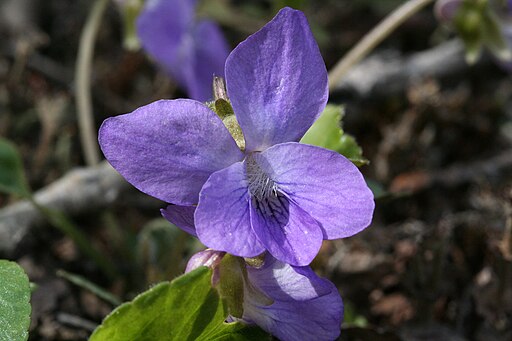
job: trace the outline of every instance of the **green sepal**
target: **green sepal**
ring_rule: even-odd
[[[223,299],[227,306],[229,314],[238,318],[242,318],[243,314],[244,292],[244,277],[242,272],[243,262],[241,258],[226,254],[223,258],[219,266],[219,279],[220,277],[218,288],[221,298]]]
[[[205,103],[206,105],[220,117],[223,123],[226,127],[235,141],[240,150],[245,151],[245,139],[241,128],[238,122],[233,109],[229,101],[223,98],[219,98],[214,101]]]
[[[215,111],[220,118],[223,119],[229,116],[233,116],[234,112],[232,107],[230,103],[226,100],[221,98],[222,99],[218,99],[214,102],[215,110]]]
[[[248,277],[246,265],[253,264],[263,265],[263,260],[256,262],[257,257],[249,260],[248,264],[246,259],[226,254],[219,266],[219,282],[218,289],[223,300],[227,306],[229,314],[240,319],[243,315],[244,296],[249,296],[252,302],[256,302],[261,306],[267,306],[272,304],[273,300],[268,297],[257,288],[253,286]]]

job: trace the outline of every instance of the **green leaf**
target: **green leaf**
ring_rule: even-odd
[[[328,149],[338,152],[346,157],[358,166],[360,166],[368,163],[368,160],[362,156],[362,149],[351,135],[345,134],[341,126],[341,121],[344,115],[343,108],[337,105],[327,105],[324,111],[318,119],[306,133],[301,140],[302,143],[319,146]]]
[[[374,180],[368,179],[366,179],[368,187],[369,187],[373,194],[375,199],[379,199],[384,198],[391,195],[390,194],[385,188],[384,188],[382,184]]]
[[[23,197],[27,197],[31,194],[27,183],[23,169],[21,158],[17,150],[14,145],[5,139],[0,138],[0,191],[10,194],[14,194]]]
[[[354,137],[348,134],[343,134],[340,139],[340,145],[337,151],[346,157],[353,162],[356,166],[360,167],[361,166],[370,163],[367,159],[362,156],[362,149],[357,143]]]
[[[31,306],[30,305],[30,295],[31,291],[29,281],[27,276],[21,267],[15,263],[5,260],[0,260],[0,341],[15,341],[28,339],[28,330],[30,323]]]
[[[200,338],[199,340],[208,341],[249,341],[258,341],[273,340],[272,336],[262,330],[256,326],[249,326],[242,323],[223,323],[220,328],[215,329],[213,332]]]
[[[95,331],[89,341],[144,340],[158,340],[162,341],[175,340],[260,340],[268,338],[268,334],[257,328],[249,327],[239,323],[224,323],[227,316],[227,310],[218,293],[211,285],[212,269],[201,267],[193,271],[177,278],[171,282],[163,282],[136,297],[133,301],[122,305],[113,311]]]
[[[359,327],[363,328],[368,326],[368,322],[364,315],[358,314],[354,305],[349,302],[344,302],[344,315],[343,326],[346,327]]]

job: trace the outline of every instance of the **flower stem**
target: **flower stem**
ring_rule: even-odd
[[[87,165],[91,166],[97,164],[100,160],[92,110],[91,82],[92,62],[94,50],[94,44],[101,21],[102,16],[108,4],[108,0],[96,0],[92,7],[84,27],[81,35],[75,71],[76,88],[75,93],[77,104],[78,121],[82,146],[84,150],[84,156]]]
[[[506,219],[505,228],[501,242],[500,247],[503,257],[507,261],[512,261],[512,203],[507,203],[505,207]],[[512,199],[512,189],[510,195],[510,199]]]
[[[435,0],[409,0],[396,9],[360,40],[358,44],[351,49],[330,71],[328,76],[329,80],[329,90],[332,91],[335,87],[351,68],[359,62],[365,57],[380,43],[394,31],[399,26],[405,21],[430,3]]]

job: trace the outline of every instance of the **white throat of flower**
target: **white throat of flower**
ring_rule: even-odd
[[[285,195],[280,190],[278,185],[261,166],[254,157],[253,154],[249,154],[245,160],[246,172],[249,191],[253,207],[260,217],[268,221],[272,221],[277,225],[284,226],[287,224],[289,217],[289,202]]]
[[[255,199],[259,202],[267,201],[272,199],[272,197],[278,197],[278,189],[277,185],[261,167],[250,153],[245,159],[246,167],[246,172],[249,184],[249,190],[251,197]]]

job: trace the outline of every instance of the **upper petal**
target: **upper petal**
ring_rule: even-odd
[[[244,319],[255,323],[281,340],[334,340],[339,336],[341,323],[343,316],[343,305],[336,287],[329,281],[318,277],[309,267],[297,268],[276,260],[272,261],[268,264],[270,257],[266,257],[266,265],[259,269],[248,267],[248,278],[252,285],[274,300],[273,304],[267,306],[259,304],[249,296],[250,292],[248,290],[244,302]]]
[[[371,222],[374,208],[373,194],[366,184],[362,175],[357,168],[349,160],[337,153],[319,147],[295,143],[286,143],[274,146],[255,156],[261,166],[284,193],[302,209],[322,225],[324,239],[336,239],[350,236],[357,233],[368,226]]]
[[[180,99],[178,100],[161,100],[139,108],[131,113],[110,118],[104,121],[99,132],[99,142],[104,155],[114,168],[139,190],[167,202],[185,206],[197,204],[199,192],[210,175],[217,170],[222,169],[242,159],[243,155],[218,116],[201,103],[191,100]]]
[[[137,20],[137,32],[144,50],[159,63],[187,92],[190,97],[202,101],[206,101],[212,97],[212,81],[213,75],[223,76],[225,61],[229,52],[229,47],[218,25],[209,21],[195,21],[195,1],[187,0],[153,0],[147,2]]]
[[[192,98],[204,101],[208,100],[212,98],[212,86],[213,76],[220,76],[224,77],[224,68],[226,59],[228,56],[230,49],[218,25],[210,21],[199,21],[194,29],[193,44],[194,51],[190,61],[183,60],[180,67],[187,63],[191,64],[190,72],[187,73],[187,89],[188,93]]]
[[[250,219],[248,185],[243,164],[239,162],[227,168],[212,174],[202,189],[195,215],[196,232],[200,241],[208,247],[242,257],[253,257],[259,255],[265,250],[252,229]]]
[[[261,150],[282,142],[298,141],[317,118],[325,106],[328,96],[327,70],[306,19],[302,12],[285,7],[264,27],[241,43],[233,50],[226,62],[226,81],[227,89],[233,108],[244,134],[248,151]]]
[[[145,51],[169,72],[178,77],[180,69],[176,62],[178,58],[178,54],[183,41],[193,24],[195,5],[195,1],[181,0],[150,0],[145,2],[143,9],[137,18],[136,26],[138,36]]]

